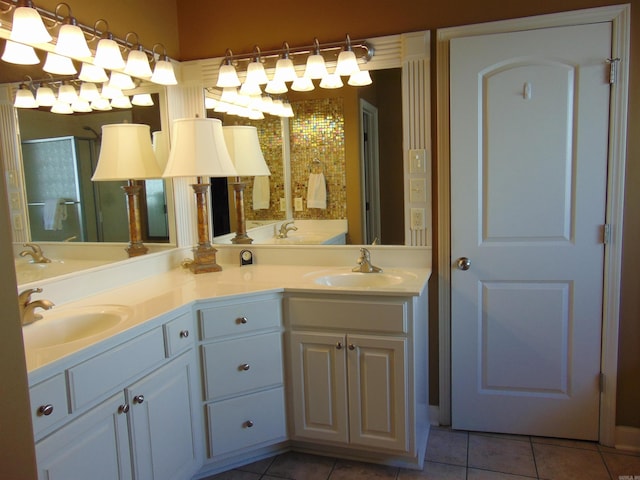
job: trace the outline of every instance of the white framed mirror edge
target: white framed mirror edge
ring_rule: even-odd
[[[21,141],[17,111],[13,105],[13,100],[17,87],[16,83],[0,85],[0,136],[3,140],[0,146],[0,156],[8,192],[11,211],[12,242],[21,244],[31,241],[28,228],[29,222],[22,164]],[[166,88],[158,85],[148,84],[136,88],[132,93],[153,93],[158,94],[161,125],[162,130],[167,130],[169,125],[168,114],[168,97]],[[168,220],[169,242],[161,245],[165,247],[175,247],[177,243],[176,237],[177,233],[174,202],[175,198],[174,188],[171,182],[165,182]],[[91,242],[85,242],[86,246]]]
[[[403,153],[405,245],[418,246],[432,246],[431,205],[431,171],[430,70],[430,31],[419,31],[366,39],[375,48],[375,55],[367,65],[368,69],[402,68],[403,126]],[[222,57],[181,62],[179,66],[180,86],[168,88],[169,120],[197,114],[204,117],[204,87],[214,85]],[[192,179],[174,179],[174,203],[177,233],[177,246],[195,245],[195,209],[190,184]],[[426,199],[422,201],[412,201],[410,188],[411,181],[423,182],[427,189]],[[417,170],[410,168],[410,152],[423,151],[427,163]],[[424,210],[424,228],[411,228],[411,209]]]

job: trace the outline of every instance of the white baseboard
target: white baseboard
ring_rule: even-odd
[[[618,449],[640,452],[640,428],[624,426],[616,426],[615,433],[615,447]]]

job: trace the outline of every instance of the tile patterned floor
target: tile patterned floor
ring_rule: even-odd
[[[420,471],[362,463],[292,452],[270,458],[210,477],[206,480],[441,480],[524,480],[528,479],[567,480],[640,480],[640,453],[628,452],[602,447],[594,443],[523,436],[486,434],[456,431],[432,426],[428,442],[424,469]]]

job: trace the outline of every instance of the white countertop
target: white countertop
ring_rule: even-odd
[[[27,367],[31,384],[43,379],[55,369],[65,368],[65,360],[72,356],[75,363],[82,360],[83,356],[72,355],[78,353],[93,354],[94,349],[87,348],[101,343],[101,347],[108,348],[154,325],[147,323],[155,320],[160,324],[167,319],[163,315],[181,309],[189,312],[194,302],[215,299],[230,298],[240,295],[256,295],[288,291],[333,294],[366,294],[404,296],[416,296],[422,293],[431,274],[431,268],[384,268],[384,273],[403,273],[407,279],[399,284],[382,287],[332,287],[315,283],[315,278],[328,273],[345,273],[351,271],[351,267],[319,265],[289,265],[257,264],[247,266],[223,265],[223,271],[195,275],[186,269],[177,268],[131,283],[73,301],[43,313],[44,318],[38,322],[47,322],[47,316],[62,316],[65,312],[73,312],[83,308],[114,305],[128,307],[131,315],[116,327],[94,336],[69,343],[41,349],[33,349],[27,344],[25,348]]]

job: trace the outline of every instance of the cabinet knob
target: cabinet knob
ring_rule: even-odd
[[[243,316],[236,319],[236,323],[241,324],[245,324],[249,321],[248,320],[247,318]]]
[[[38,416],[48,416],[52,414],[54,410],[54,406],[50,404],[46,404],[39,407],[37,411]]]
[[[349,344],[348,347],[349,350],[354,350],[356,348],[354,344]]]
[[[138,395],[133,398],[134,403],[138,404],[142,404],[144,401],[144,395]]]
[[[337,342],[336,345],[336,349],[341,350],[343,348],[343,344],[341,342]]]
[[[187,338],[189,335],[189,331],[187,330],[181,330],[179,334],[180,338]]]
[[[247,428],[252,428],[254,426],[254,422],[250,420],[249,420],[245,422],[244,425]]]
[[[242,364],[241,364],[239,368],[240,370],[247,371],[250,369],[250,365],[246,363]]]
[[[128,403],[127,403],[120,405],[118,408],[118,413],[121,414],[125,414],[129,412],[130,407]]]

